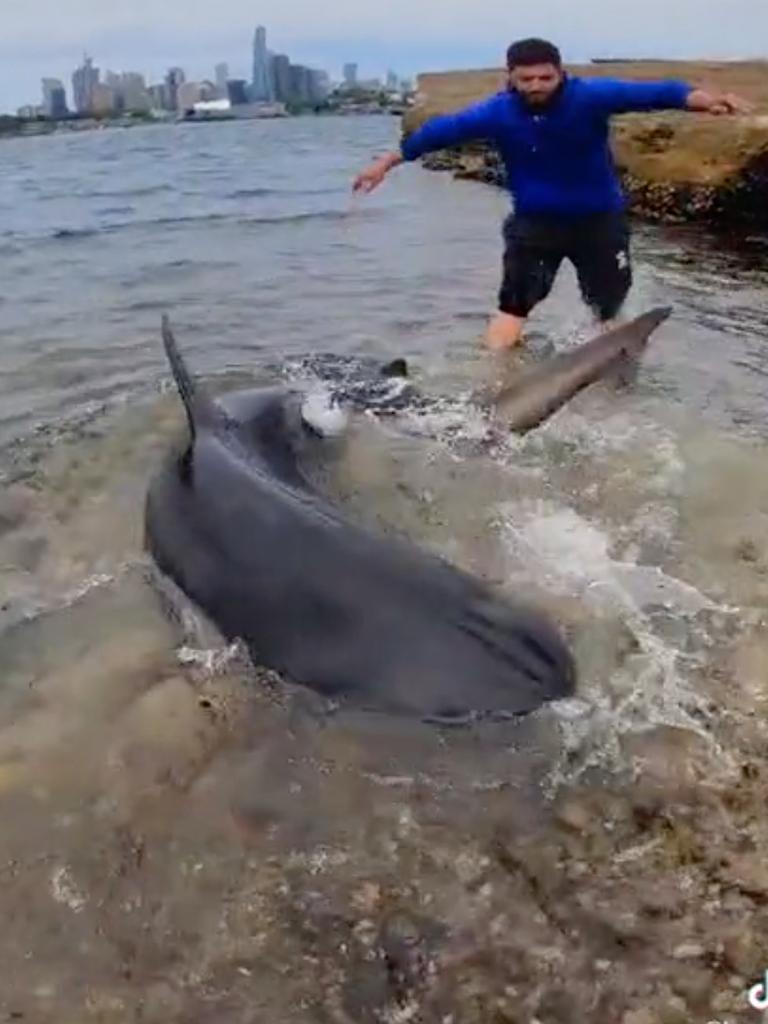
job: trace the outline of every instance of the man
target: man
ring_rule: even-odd
[[[462,111],[429,120],[402,144],[400,152],[388,154],[361,173],[354,183],[355,191],[371,192],[395,166],[430,152],[481,138],[496,145],[505,164],[509,188],[515,200],[515,211],[504,223],[503,279],[499,297],[499,311],[490,324],[486,341],[492,349],[507,349],[520,342],[527,315],[549,294],[563,258],[569,258],[576,270],[582,295],[603,324],[617,316],[633,283],[625,202],[609,147],[609,121],[612,114],[673,109],[721,114],[749,111],[749,105],[733,95],[714,96],[679,81],[633,82],[603,78],[585,79],[567,76],[557,47],[541,39],[525,39],[510,45],[507,56],[508,88]]]

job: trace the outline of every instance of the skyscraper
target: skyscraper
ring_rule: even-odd
[[[150,99],[144,76],[136,72],[122,72],[118,90],[122,97],[123,109],[132,112],[146,112],[151,108]]]
[[[274,98],[274,92],[270,70],[269,53],[267,49],[267,41],[266,28],[259,26],[256,30],[254,39],[253,52],[252,99],[256,102],[272,102]]]
[[[105,84],[97,81],[93,86],[91,92],[89,112],[94,115],[109,115],[116,112],[116,99],[114,90],[109,87]]]
[[[274,98],[278,101],[284,103],[290,103],[294,98],[292,92],[292,85],[291,66],[289,58],[286,55],[278,54],[272,56],[270,63],[271,67],[271,75],[274,85]]]
[[[183,69],[177,67],[169,68],[165,81],[167,94],[168,109],[173,110],[178,110],[178,92],[180,87],[184,84],[186,79]]]
[[[309,69],[301,65],[290,65],[291,85],[291,98],[294,102],[305,104],[311,102],[311,82]]]
[[[164,84],[157,84],[150,87],[148,91],[152,109],[159,111],[167,109],[169,105],[168,102],[167,86]]]
[[[229,80],[227,84],[227,89],[228,97],[232,106],[236,106],[247,105],[248,101],[248,90],[246,80],[238,79],[233,80]]]
[[[108,70],[105,74],[104,83],[112,92],[114,100],[114,110],[119,113],[126,112],[148,112],[152,106],[152,100],[143,75],[136,72],[123,72],[118,74]]]
[[[389,91],[397,91],[399,84],[398,75],[393,71],[391,70],[387,72],[386,82],[386,86]]]
[[[184,82],[179,86],[177,94],[177,109],[181,112],[186,112],[192,110],[195,104],[202,101],[205,97],[202,85],[198,82]]]
[[[229,67],[227,63],[223,62],[216,65],[215,70],[215,80],[218,98],[226,98],[228,94],[227,89],[227,84],[229,77]]]
[[[75,109],[80,113],[89,113],[93,106],[93,96],[95,88],[99,83],[100,75],[99,69],[93,66],[92,58],[84,54],[83,65],[74,72],[72,78]]]
[[[344,65],[343,74],[344,82],[347,87],[354,87],[357,85],[358,77],[358,65],[355,63],[349,63]]]
[[[317,105],[326,99],[330,91],[330,86],[329,77],[326,72],[318,70],[310,69],[309,74],[310,101]]]
[[[104,73],[104,80],[102,84],[111,92],[112,100],[110,109],[116,113],[120,114],[124,113],[126,108],[122,85],[122,75],[108,70]],[[106,93],[99,92],[99,102],[103,107],[106,103]]]
[[[319,94],[318,99],[325,100],[329,96],[332,90],[331,78],[327,71],[321,70],[314,72],[315,76],[316,84]]]
[[[66,100],[66,93],[62,82],[57,79],[44,78],[42,81],[43,109],[46,115],[51,118],[58,118],[66,116],[68,112]]]

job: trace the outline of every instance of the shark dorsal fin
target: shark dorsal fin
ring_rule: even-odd
[[[179,350],[167,315],[162,316],[162,334],[165,351],[181,398],[185,408],[192,440],[196,438],[198,430],[204,426],[211,426],[219,422],[223,423],[225,419],[224,415],[208,393],[193,379]]]

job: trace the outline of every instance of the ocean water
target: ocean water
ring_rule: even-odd
[[[6,141],[0,195],[0,257],[3,262],[0,439],[18,436],[37,423],[61,422],[100,401],[147,394],[164,372],[157,328],[161,311],[170,312],[196,365],[204,373],[254,369],[272,356],[317,351],[407,354],[431,371],[445,363],[462,366],[472,358],[498,286],[500,222],[509,204],[504,194],[412,168],[399,170],[374,197],[352,200],[349,185],[355,172],[375,155],[397,144],[397,119],[365,119],[313,119],[107,131]],[[766,317],[760,255],[734,263],[713,247],[681,235],[645,230],[637,236],[638,282],[632,301],[636,310],[660,301],[675,303],[675,321],[649,355],[649,372],[657,393],[720,419],[760,425],[767,387],[761,343]],[[538,317],[538,326],[556,342],[590,326],[575,300],[568,271],[565,284]]]
[[[586,339],[593,328],[568,267],[533,320],[527,351],[502,358],[488,356],[480,342],[498,284],[504,194],[415,167],[401,168],[376,195],[353,199],[350,180],[366,161],[397,143],[398,123],[387,118],[313,119],[153,127],[6,141],[0,178],[0,588],[0,906],[4,917],[0,1011],[34,1021],[446,1020],[451,1015],[417,1017],[402,988],[389,988],[369,964],[387,960],[373,939],[387,899],[418,916],[409,924],[435,952],[459,942],[482,957],[499,942],[497,911],[483,884],[488,844],[499,831],[538,828],[552,793],[577,781],[631,777],[633,744],[649,734],[700,743],[725,775],[763,744],[768,588],[768,348],[768,277],[759,238],[734,249],[690,229],[635,228],[636,281],[627,312],[670,303],[675,314],[655,335],[633,386],[590,388],[541,429],[483,452],[474,443],[485,425],[467,397],[478,387]],[[332,481],[334,496],[361,520],[405,535],[504,588],[542,603],[569,634],[582,672],[578,697],[516,726],[449,732],[352,716],[320,717],[305,695],[243,662],[188,608],[169,615],[142,549],[143,500],[150,474],[183,421],[160,344],[160,316],[169,313],[190,366],[215,388],[292,377],[306,355],[407,357],[418,384],[443,398],[440,406],[385,422],[358,417]]]

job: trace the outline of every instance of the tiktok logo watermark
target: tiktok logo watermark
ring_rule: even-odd
[[[766,970],[763,980],[750,989],[748,995],[749,1003],[752,1008],[759,1011],[768,1010],[768,970]]]
[[[747,994],[748,1003],[754,1010],[762,1012],[768,1010],[768,970],[766,970],[762,981],[750,988]],[[706,1024],[729,1024],[728,1020],[711,1020]]]

